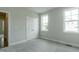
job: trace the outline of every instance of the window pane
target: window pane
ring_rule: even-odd
[[[43,19],[48,19],[48,16],[46,15],[41,18]]]
[[[78,16],[78,9],[73,9],[72,11],[72,15],[73,15],[77,14]]]
[[[48,23],[47,19],[43,19],[42,22],[43,24],[47,24]]]
[[[48,23],[48,16],[46,15],[44,16],[42,16],[42,22],[44,23]]]
[[[70,22],[65,22],[65,31],[70,31],[73,32],[71,31],[77,32],[78,30],[78,22],[77,21],[74,21]]]
[[[71,15],[71,11],[65,11],[65,16],[67,16]]]
[[[41,30],[44,31],[48,31],[48,15],[45,15],[41,16]]]
[[[79,20],[78,17],[78,15],[74,15],[70,16],[66,16],[65,18],[65,21],[75,20]]]
[[[42,31],[47,31],[48,29],[48,25],[42,25]]]
[[[66,16],[65,19],[65,21],[70,21],[71,20],[71,16]]]
[[[72,15],[72,20],[78,20],[78,15]]]

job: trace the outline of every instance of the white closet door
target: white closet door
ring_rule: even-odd
[[[26,36],[27,40],[34,39],[38,37],[38,19],[33,17],[29,17],[28,15],[26,22],[26,34],[27,38]]]

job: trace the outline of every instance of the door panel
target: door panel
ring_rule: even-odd
[[[28,40],[37,38],[38,34],[38,19],[34,17],[27,17],[26,26],[27,39]]]

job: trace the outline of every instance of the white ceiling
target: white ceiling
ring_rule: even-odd
[[[47,11],[51,9],[54,9],[56,7],[31,7],[27,8],[37,13],[42,13]]]

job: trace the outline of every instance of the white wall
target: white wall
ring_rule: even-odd
[[[43,32],[41,33],[41,37],[42,37],[42,35],[43,35],[43,37],[47,35],[49,40],[58,41],[60,42],[71,44],[79,47],[79,33],[65,33],[65,32],[63,32],[63,11],[64,11],[64,9],[68,9],[63,7],[63,8],[55,8],[54,10],[51,10],[45,13],[48,13],[49,16],[49,29],[48,29],[49,31],[48,31],[48,35]],[[43,35],[44,34],[44,35]]]
[[[38,15],[35,13],[31,11],[26,8],[22,8],[16,7],[12,8],[14,7],[10,8],[12,7],[7,8],[9,7],[4,8],[6,7],[0,7],[0,11],[7,11],[9,14],[9,24],[8,22],[9,26],[9,45],[11,45],[24,41],[28,40],[26,38],[26,18],[27,16],[36,17],[38,18]]]

